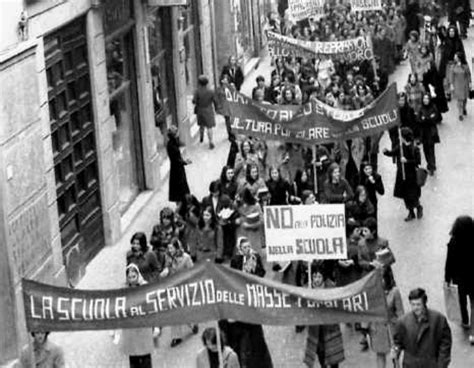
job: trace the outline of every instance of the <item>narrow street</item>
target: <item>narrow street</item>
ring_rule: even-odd
[[[427,290],[429,307],[444,311],[442,287],[444,275],[444,266],[449,230],[455,218],[461,214],[473,214],[473,200],[474,124],[474,106],[471,100],[468,104],[468,118],[461,122],[457,119],[456,103],[452,101],[440,127],[441,144],[436,147],[438,169],[434,177],[429,177],[426,185],[423,189],[421,199],[425,212],[423,219],[405,223],[402,219],[407,215],[403,203],[392,196],[395,177],[395,168],[390,159],[379,154],[379,171],[385,184],[386,194],[379,199],[379,234],[389,240],[397,260],[394,266],[395,277],[402,293],[405,309],[409,307],[407,297],[408,292],[415,287],[422,287]],[[158,212],[166,204],[166,187],[153,196],[146,207],[132,223],[118,244],[104,249],[90,264],[78,288],[110,288],[122,286],[125,278],[123,274],[124,256],[129,244],[130,235],[137,231],[149,232],[158,218]],[[109,331],[54,333],[50,338],[65,348],[68,367],[118,367],[128,365],[127,359],[120,353],[118,346],[114,345]],[[226,159],[228,148],[223,122],[219,117],[217,133],[217,148],[211,152],[206,145],[196,143],[185,152],[195,162],[186,169],[192,192],[199,198],[207,194],[208,183],[219,175],[220,170]],[[295,334],[294,328],[266,326],[265,333],[275,367],[303,367],[302,362],[306,337],[305,333]],[[201,348],[200,335],[192,336],[177,347],[170,348],[169,329],[164,328],[153,358],[153,366],[162,368],[193,367],[196,352]],[[375,354],[371,352],[360,352],[359,341],[360,335],[345,327],[344,336],[346,360],[340,367],[375,367]],[[474,365],[474,347],[469,346],[465,332],[458,326],[451,324],[453,336],[452,368],[468,368]],[[244,93],[249,94],[257,75],[262,74],[268,80],[271,71],[268,60],[264,60],[256,70],[247,78],[243,88]],[[390,78],[397,82],[399,92],[407,82],[408,64],[406,60]],[[471,27],[469,37],[465,42],[466,55],[474,55],[474,35]],[[380,145],[381,149],[391,146],[386,134]]]

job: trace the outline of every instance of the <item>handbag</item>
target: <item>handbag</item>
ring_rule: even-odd
[[[458,285],[445,283],[443,287],[445,303],[446,313],[447,317],[451,322],[461,324],[462,320],[459,300],[459,296]]]
[[[474,90],[470,90],[469,93],[469,99],[474,99]]]
[[[417,167],[419,168],[416,168],[416,180],[419,187],[423,187],[425,185],[428,174],[427,170],[421,167]]]

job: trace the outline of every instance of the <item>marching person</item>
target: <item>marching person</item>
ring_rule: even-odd
[[[391,343],[393,339],[393,333],[397,319],[401,317],[404,313],[403,304],[400,292],[395,282],[392,272],[390,268],[384,268],[382,272],[382,282],[385,294],[387,305],[387,310],[389,314],[387,323],[372,323],[369,328],[369,334],[372,342],[371,346],[376,355],[377,368],[386,368],[387,353],[389,355],[391,348]]]
[[[217,335],[216,328],[205,328],[201,337],[204,347],[198,353],[196,360],[196,368],[220,368],[220,366],[217,342]],[[240,368],[239,360],[236,353],[230,347],[226,345],[224,335],[221,331],[219,331],[222,351],[222,368]]]
[[[151,356],[154,349],[153,336],[153,327],[142,327],[140,328],[131,328],[123,329],[121,332],[115,331],[113,336],[115,345],[121,340],[122,341],[121,345],[123,353],[129,357],[130,368],[152,368],[152,358]],[[137,287],[147,283],[141,274],[138,267],[133,263],[126,266],[126,283],[128,287]]]
[[[251,368],[255,367],[264,368],[273,368],[273,363],[265,339],[264,333],[261,325],[241,322],[239,321],[219,321],[219,324],[229,338],[229,344],[237,354],[242,368]],[[252,245],[248,239],[244,237],[240,237],[237,241],[237,248],[238,252],[232,259],[229,267],[264,278],[265,272],[260,255],[252,249]]]
[[[146,235],[142,232],[137,232],[133,234],[130,242],[131,244],[131,249],[127,252],[126,259],[127,265],[132,263],[138,266],[139,269],[144,278],[148,282],[152,282],[157,280],[162,269],[158,261],[156,253],[148,246]]]
[[[342,336],[339,324],[332,324],[330,325],[312,325],[308,326],[308,333],[304,358],[304,362],[308,368],[313,368],[317,357],[322,368],[327,367],[334,368],[338,368],[340,363],[345,359],[344,354],[344,348]],[[311,265],[311,287],[315,289],[320,288],[328,288],[335,287],[335,284],[326,276],[322,266]]]
[[[185,195],[190,193],[185,170],[185,165],[191,164],[191,160],[182,158],[179,143],[179,133],[177,125],[171,125],[168,131],[167,153],[170,161],[169,182],[169,201],[176,202],[178,206],[184,199]]]
[[[48,340],[49,332],[34,331],[30,333],[33,338],[33,343],[28,345],[22,350],[19,361],[19,367],[24,368],[29,368],[33,367],[42,368],[65,368],[65,363],[64,354],[62,348]]]
[[[421,367],[432,368],[447,368],[451,360],[451,354],[452,340],[451,331],[446,318],[440,313],[427,307],[427,296],[425,290],[421,288],[411,290],[408,296],[411,308],[411,311],[407,313],[398,320],[395,327],[394,338],[394,344],[391,354],[394,359],[399,359],[401,353],[403,350],[403,368],[417,368]]]
[[[421,162],[420,151],[413,141],[414,139],[412,130],[405,127],[401,129],[401,141],[399,145],[395,146],[392,150],[384,149],[383,154],[392,157],[396,157],[397,163],[396,182],[395,180],[394,197],[403,199],[406,207],[409,212],[404,221],[410,221],[416,218],[422,218],[423,214],[423,208],[420,203],[421,189],[417,182],[417,175],[416,171]],[[415,208],[417,212],[415,216]]]
[[[440,139],[437,126],[441,121],[442,117],[438,109],[431,99],[431,94],[428,92],[423,94],[421,107],[419,117],[418,131],[420,140],[423,145],[423,150],[427,164],[427,169],[430,175],[434,175],[436,167],[435,144],[440,143]]]
[[[462,323],[463,328],[469,329],[469,341],[474,346],[474,277],[471,263],[473,258],[474,252],[472,248],[472,240],[474,237],[474,222],[471,216],[458,216],[451,228],[450,235],[451,237],[449,241],[445,269],[445,283],[453,283],[458,286]],[[471,311],[469,316],[467,305],[467,297],[469,297]]]
[[[448,80],[450,84],[450,89],[452,97],[456,100],[459,116],[459,120],[462,121],[467,114],[466,104],[469,97],[469,93],[471,88],[471,74],[464,53],[460,52],[456,52],[454,58],[454,64],[450,69],[448,77]]]
[[[196,105],[194,111],[197,117],[197,122],[199,127],[200,139],[200,143],[202,143],[204,139],[204,132],[206,129],[209,143],[209,148],[213,150],[215,146],[213,142],[213,129],[216,125],[215,118],[215,111],[218,107],[218,104],[215,92],[207,86],[209,82],[208,77],[204,75],[200,75],[198,78],[198,87],[194,94],[192,102]]]
[[[182,245],[179,239],[175,238],[168,244],[165,267],[160,276],[162,277],[166,277],[193,267],[193,262],[190,255],[183,251]],[[184,333],[184,326],[172,326],[172,340],[170,346],[174,347],[182,343],[182,337]],[[197,324],[193,325],[189,325],[193,334],[197,334],[199,330],[198,325]]]

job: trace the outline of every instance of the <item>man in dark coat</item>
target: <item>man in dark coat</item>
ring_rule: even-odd
[[[404,351],[403,368],[447,368],[451,360],[451,354],[452,340],[451,331],[446,318],[441,313],[427,308],[427,296],[424,289],[418,288],[411,291],[409,295],[409,299],[412,311],[401,317],[397,322],[394,335],[394,346],[392,350],[392,356],[397,360],[402,350]]]
[[[185,195],[190,193],[184,166],[192,162],[188,159],[183,159],[180,151],[178,137],[178,129],[174,124],[169,128],[168,135],[167,152],[170,162],[169,187],[169,201],[181,203],[184,199]]]
[[[236,58],[235,56],[231,56],[230,55],[228,64],[224,66],[221,75],[225,74],[229,75],[230,79],[229,82],[234,84],[235,87],[239,92],[244,81],[244,76],[243,72],[241,68],[237,63]]]

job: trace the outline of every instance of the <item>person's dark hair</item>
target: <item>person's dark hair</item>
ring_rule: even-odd
[[[188,208],[186,216],[188,219],[189,214],[193,214],[197,219],[199,219],[201,214],[200,207],[198,206],[193,205]]]
[[[363,226],[367,228],[375,235],[377,235],[377,220],[373,217],[369,217],[363,221]]]
[[[35,337],[35,334],[38,333],[44,333],[45,335],[45,339],[47,339],[50,333],[49,331],[31,331],[30,333],[32,337]]]
[[[474,222],[473,218],[467,215],[463,215],[457,217],[453,224],[449,234],[456,243],[461,243],[466,245],[470,243],[474,236]]]
[[[148,248],[147,239],[145,233],[141,232],[137,232],[133,234],[130,241],[131,245],[135,240],[138,240],[139,241],[140,247],[143,252],[146,252]]]
[[[273,181],[272,177],[271,176],[272,171],[276,170],[277,171],[279,176],[278,177],[278,181],[280,181],[282,180],[281,171],[280,173],[280,168],[276,166],[272,165],[272,167],[271,165],[268,171],[268,174],[269,180]]]
[[[233,169],[233,167],[227,165],[222,168],[222,169],[220,177],[220,183],[221,185],[225,185],[228,183],[227,176],[227,171],[230,169],[234,170]],[[235,174],[232,180],[233,181],[235,181]]]
[[[404,128],[401,128],[401,134],[402,138],[406,140],[408,142],[412,142],[414,138],[413,132],[410,128],[406,127],[402,127]]]
[[[248,143],[250,148],[249,152],[252,153],[254,153],[254,149],[253,144],[250,140],[246,139],[242,141],[240,145],[240,152],[242,156],[242,157],[247,158],[244,156],[244,152],[243,147],[246,142]]]
[[[340,167],[338,163],[334,162],[330,164],[327,170],[327,176],[330,182],[331,182],[333,173],[336,169],[340,169]]]
[[[418,77],[416,73],[410,73],[408,74],[407,83],[409,84],[411,83],[410,80],[412,76],[415,77],[416,83],[420,82],[419,81]]]
[[[367,195],[367,191],[364,185],[358,185],[355,189],[354,193],[354,197],[357,202],[359,201],[360,194],[364,191],[366,194]],[[366,199],[366,201],[368,200],[368,196]]]
[[[220,182],[219,180],[215,180],[211,182],[209,186],[209,191],[210,193],[221,192],[221,187]]]
[[[426,306],[428,298],[425,290],[421,288],[416,288],[412,290],[411,290],[408,296],[409,301],[413,300],[422,299],[423,302]]]
[[[254,164],[255,163],[251,163],[247,165],[246,170],[246,181],[250,184],[252,184],[256,182],[256,180],[252,178],[251,173],[252,169],[255,168],[257,169],[258,177],[260,176],[258,165]],[[257,179],[258,181],[258,178]]]
[[[211,214],[211,218],[210,223],[211,228],[215,228],[215,218],[216,217],[212,216],[213,211],[211,206],[207,206],[203,208],[200,214],[199,219],[198,225],[200,229],[204,228],[205,225],[203,216],[204,212],[208,212]]]
[[[244,188],[241,193],[241,198],[243,202],[244,203],[248,205],[255,205],[256,203],[256,199],[254,195],[252,193],[249,188]]]
[[[265,78],[261,75],[260,75],[256,77],[256,83],[258,84],[260,82],[265,82]]]
[[[172,209],[168,207],[164,207],[160,212],[160,223],[162,223],[162,220],[165,218],[170,219],[172,224],[174,224],[175,220],[175,215]]]
[[[212,345],[217,344],[217,336],[216,329],[212,327],[207,327],[203,332],[201,336],[201,339],[204,346],[206,346],[206,341],[209,341]],[[221,345],[222,350],[224,350],[224,348],[227,344],[225,336],[223,332],[219,329]]]
[[[359,221],[352,219],[348,219],[346,223],[346,237],[347,237],[351,236],[354,230],[355,229],[361,227],[361,225]]]
[[[405,92],[401,92],[399,93],[398,93],[397,97],[399,98],[397,99],[403,98],[406,102],[407,100],[407,96]]]
[[[209,82],[209,81],[208,77],[204,75],[200,75],[198,78],[198,84],[201,86],[207,86]]]

